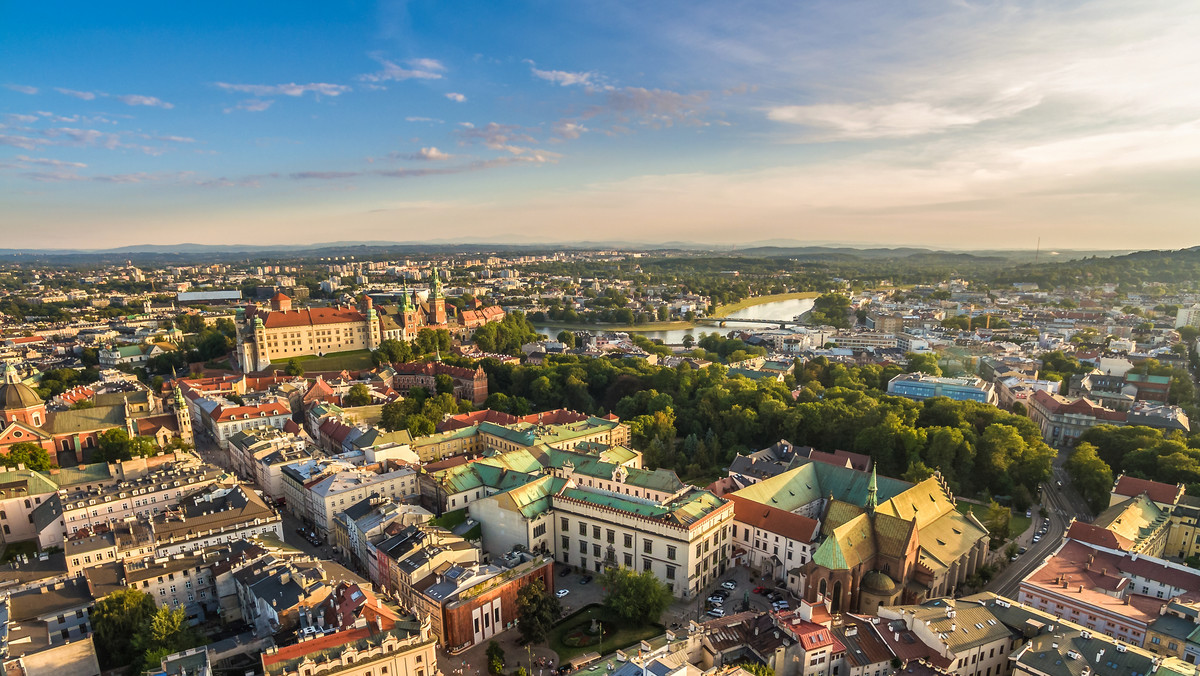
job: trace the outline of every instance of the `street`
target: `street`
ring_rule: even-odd
[[[1042,520],[1037,514],[1037,505],[1034,509],[1034,527],[1017,539],[1018,544],[1028,547],[1027,551],[1012,562],[986,586],[987,590],[1015,600],[1019,592],[1020,581],[1040,565],[1061,545],[1063,536],[1072,518],[1088,522],[1093,518],[1086,503],[1071,486],[1066,471],[1063,466],[1069,453],[1068,449],[1061,449],[1054,462],[1051,480],[1041,485],[1042,506],[1049,512],[1049,530],[1037,544],[1030,541]],[[1057,482],[1062,482],[1062,488],[1058,487]]]

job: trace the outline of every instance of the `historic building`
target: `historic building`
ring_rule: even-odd
[[[48,412],[46,404],[34,390],[23,382],[11,363],[5,370],[3,383],[0,387],[0,415],[3,419],[3,426],[0,430],[0,453],[6,453],[9,447],[18,443],[32,443],[48,451],[61,467],[85,463],[85,453],[98,449],[100,435],[111,429],[123,429],[131,436],[152,437],[160,447],[167,445],[172,438],[180,438],[187,443],[193,443],[191,422],[180,392],[176,389],[171,410],[164,410],[163,403],[154,393],[146,390],[93,394],[90,400],[94,405],[90,408]]]
[[[381,307],[381,324],[384,337],[389,339],[408,340],[414,339],[421,329],[450,329],[446,305],[440,276],[435,266],[432,271],[432,276],[428,298],[422,301],[415,291],[410,292],[405,283],[399,305],[389,305]]]
[[[778,576],[781,563],[786,567],[793,589],[811,602],[825,596],[833,611],[872,612],[880,606],[919,602],[951,593],[984,563],[988,541],[987,529],[973,516],[958,512],[946,483],[938,475],[914,484],[823,462],[810,462],[735,492],[730,498],[742,504],[735,522],[742,554],[759,553],[753,564],[762,569],[768,561],[775,566],[769,573]],[[818,522],[816,533],[802,521],[790,529],[759,522],[758,516],[777,509]],[[756,511],[749,503],[760,505]]]
[[[391,387],[406,396],[413,387],[423,387],[431,393],[436,392],[437,376],[446,375],[453,380],[453,393],[456,398],[470,402],[475,406],[481,406],[488,398],[488,377],[481,367],[474,369],[452,366],[436,361],[432,362],[399,363],[391,365],[394,372],[391,382]]]
[[[237,357],[243,371],[262,371],[274,362],[285,362],[292,357],[377,348],[381,341],[380,324],[370,296],[364,296],[359,307],[340,306],[316,308],[292,309],[290,298],[278,292],[271,300],[269,309],[253,306],[238,310],[235,322],[237,329]]]

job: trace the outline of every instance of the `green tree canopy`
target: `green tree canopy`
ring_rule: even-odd
[[[557,597],[546,588],[542,579],[538,578],[521,588],[518,594],[518,626],[522,643],[538,643],[544,640],[550,630],[558,620],[561,614],[561,606]]]
[[[602,584],[607,591],[604,603],[610,613],[633,625],[644,625],[658,621],[661,615],[673,600],[673,595],[669,586],[658,578],[654,572],[648,570],[636,573],[624,566],[608,568],[601,576]]]
[[[46,471],[57,467],[45,449],[31,442],[20,442],[9,447],[6,454],[0,454],[0,464],[12,468],[22,465],[27,469],[37,471]]]
[[[372,402],[371,392],[367,385],[359,383],[350,387],[348,392],[344,395],[343,400],[344,404],[351,407],[368,405]]]

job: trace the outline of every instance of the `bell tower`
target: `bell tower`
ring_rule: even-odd
[[[183,394],[180,386],[176,383],[174,386],[174,401],[175,415],[180,438],[185,444],[194,445],[194,437],[192,427],[192,422],[186,399]]]

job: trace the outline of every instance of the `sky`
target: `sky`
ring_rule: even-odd
[[[779,239],[827,243],[984,248],[1178,248],[1200,244],[1200,7],[1194,0],[989,2],[977,0],[600,2],[367,2],[61,3],[0,2],[0,248],[102,248],[140,244],[301,244],[340,241],[565,243],[590,241],[746,243]]]

